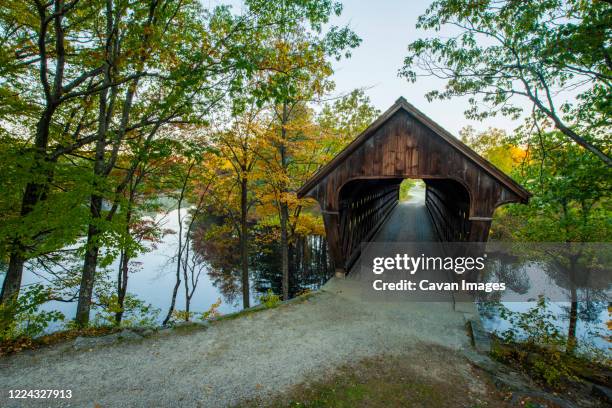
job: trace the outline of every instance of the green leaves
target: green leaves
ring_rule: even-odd
[[[40,306],[49,300],[51,293],[49,289],[40,284],[34,284],[24,289],[16,301],[0,304],[0,341],[8,341],[17,339],[23,337],[32,338],[42,335],[47,327],[52,323],[63,321],[65,317],[61,312],[55,311],[43,311],[39,310]]]
[[[447,39],[435,38],[419,39],[411,43],[400,75],[414,82],[421,75],[438,77],[447,81],[445,89],[428,93],[429,99],[447,99],[459,96],[468,96],[470,107],[464,112],[469,118],[480,119],[501,113],[518,119],[523,107],[514,103],[519,98],[524,98],[539,112],[567,136],[597,155],[610,166],[610,99],[612,80],[610,29],[612,25],[612,5],[602,1],[586,2],[578,0],[540,0],[530,2],[527,8],[522,2],[512,1],[437,0],[418,21],[417,28],[440,30],[443,26],[459,32]]]
[[[612,170],[594,156],[587,154],[580,148],[568,142],[557,132],[538,134],[538,144],[531,145],[523,165],[515,168],[513,177],[534,194],[527,206],[513,205],[502,211],[499,226],[504,224],[503,219],[515,218],[515,222],[508,222],[515,227],[508,231],[514,239],[521,241],[564,242],[606,242],[611,240],[612,234],[610,193],[612,189]]]

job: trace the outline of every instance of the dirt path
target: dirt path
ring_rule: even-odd
[[[450,303],[365,303],[349,280],[331,280],[319,294],[303,302],[294,303],[231,320],[217,322],[207,329],[186,334],[157,335],[141,340],[83,351],[50,349],[0,359],[1,406],[58,406],[91,407],[98,403],[101,407],[165,407],[188,406],[216,407],[232,405],[246,398],[264,397],[284,390],[289,386],[343,364],[382,354],[406,354],[417,345],[431,343],[457,350],[469,347],[462,313],[454,312]],[[48,401],[43,404],[23,400],[18,403],[7,399],[9,389],[72,389],[73,398],[67,402]]]

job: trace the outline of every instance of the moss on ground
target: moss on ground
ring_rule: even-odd
[[[223,315],[211,320],[213,324],[228,320],[231,320],[251,315],[262,311],[284,307],[292,304],[301,303],[308,301],[317,295],[320,292],[310,292],[300,295],[285,302],[281,302],[275,305],[270,307],[266,307],[262,305],[258,305],[244,310],[229,314]]]
[[[382,356],[364,359],[356,363],[348,364],[321,378],[310,380],[292,387],[288,392],[276,396],[245,401],[238,407],[263,406],[277,408],[286,407],[331,408],[378,407],[487,407],[509,407],[502,394],[497,392],[492,385],[481,379],[473,380],[478,377],[478,373],[470,371],[466,374],[465,369],[467,365],[454,351],[432,347],[435,362],[431,365],[446,367],[443,375],[438,375],[434,371],[427,373],[427,363],[415,361],[415,356]]]

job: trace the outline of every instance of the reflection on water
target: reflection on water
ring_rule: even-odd
[[[215,257],[208,257],[205,272],[201,276],[191,302],[191,311],[198,313],[204,312],[221,297],[222,302],[218,310],[222,315],[242,310],[242,301],[237,241],[228,240],[220,247],[213,242],[207,242],[202,235],[194,243],[194,249],[198,251],[213,248],[218,250]],[[175,280],[176,263],[175,258],[178,238],[176,233],[169,233],[147,252],[141,254],[133,260],[130,269],[128,292],[161,311],[158,320],[160,324],[168,308]],[[298,237],[290,251],[290,292],[292,297],[306,289],[316,290],[329,279],[333,271],[327,251],[327,244],[324,237],[314,236]],[[254,245],[250,248],[251,306],[259,304],[259,296],[271,287],[277,294],[281,292],[280,248],[275,242],[262,245]],[[47,283],[53,275],[31,264],[24,273],[23,286],[39,282]],[[42,306],[42,310],[60,310],[69,320],[74,317],[76,310],[76,302],[63,302],[51,301]],[[153,220],[169,231],[178,231],[177,210],[162,214],[153,215]],[[180,310],[186,307],[183,287],[177,293],[176,308]],[[118,265],[116,260],[107,267],[114,279]],[[59,330],[63,325],[53,324],[48,331]],[[74,266],[76,271],[80,271],[81,263],[77,262]],[[92,312],[93,317],[96,312],[95,307]]]
[[[489,257],[488,267],[482,280],[490,282],[505,282],[508,288],[505,292],[479,293],[479,310],[487,331],[500,333],[511,328],[511,322],[500,317],[500,306],[516,313],[526,313],[536,306],[538,298],[541,296],[548,300],[546,313],[550,313],[552,322],[564,337],[577,339],[579,348],[593,346],[610,354],[610,331],[607,323],[612,320],[610,305],[612,289],[612,245],[608,243],[490,243],[486,246]],[[517,332],[524,335],[525,329],[517,328]]]
[[[332,275],[334,268],[328,253],[326,239],[320,236],[312,235],[304,237],[300,237],[289,251],[289,288],[290,298],[307,290],[315,290],[322,286]],[[257,252],[254,257],[253,268],[254,273],[253,286],[258,293],[264,293],[270,288],[276,293],[282,293],[281,256],[280,245],[272,244],[263,251]]]
[[[315,290],[322,286],[332,275],[334,269],[331,259],[328,254],[327,243],[324,237],[316,235],[298,236],[289,248],[289,295],[293,297],[308,290]],[[200,252],[210,265],[208,275],[212,280],[214,286],[219,290],[226,302],[242,306],[241,278],[239,252],[239,239],[226,236],[224,240],[210,241],[200,240],[195,249]],[[260,296],[270,290],[277,294],[282,293],[281,247],[277,241],[268,242],[257,239],[257,244],[252,245],[249,264],[251,305],[258,305]]]
[[[608,301],[595,301],[593,302],[580,302],[579,305],[576,329],[576,336],[579,349],[588,346],[593,346],[612,355],[608,338],[610,334],[607,323],[611,318],[608,312]],[[498,308],[490,303],[479,303],[478,308],[485,330],[491,333],[495,332],[502,333],[513,326],[506,320],[501,318]],[[549,302],[548,311],[556,317],[554,323],[558,330],[563,334],[569,331],[571,302]],[[537,302],[502,302],[503,306],[513,312],[526,313],[535,306]]]
[[[607,324],[611,318],[608,311],[610,303],[610,260],[612,253],[609,243],[601,244],[579,244],[578,251],[565,252],[547,245],[519,246],[500,263],[491,262],[492,268],[488,272],[487,281],[505,281],[509,288],[502,296],[482,299],[479,308],[486,330],[502,332],[510,327],[508,321],[501,319],[492,302],[500,302],[507,308],[516,312],[525,312],[535,305],[538,295],[543,294],[551,299],[550,310],[556,317],[556,325],[566,334],[574,324],[578,345],[588,340],[602,350],[609,350],[609,341],[604,337],[610,335]],[[231,236],[215,241],[205,239],[203,234],[194,241],[194,248],[208,262],[192,299],[191,310],[197,313],[205,312],[220,297],[222,301],[218,311],[224,315],[242,309],[238,240]],[[134,259],[127,291],[164,312],[168,309],[175,280],[177,234],[168,234],[149,251]],[[312,235],[297,238],[291,247],[289,255],[290,275],[290,295],[294,296],[307,289],[315,290],[325,283],[334,273],[324,237]],[[250,253],[251,305],[258,304],[260,295],[271,289],[277,294],[281,293],[281,257],[279,244],[273,240],[263,240],[256,236],[251,241]],[[46,281],[50,277],[48,273],[31,265],[24,274],[23,285]],[[42,309],[62,311],[68,319],[75,315],[76,302],[48,302]],[[154,221],[160,222],[165,229],[178,231],[176,210],[164,215],[154,215]],[[176,302],[177,309],[184,309],[184,290],[179,290]],[[117,271],[117,261],[107,267],[112,271]],[[57,330],[61,326],[55,325],[50,330]],[[540,254],[533,253],[539,248]]]

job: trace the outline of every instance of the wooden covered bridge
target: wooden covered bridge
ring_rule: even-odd
[[[335,263],[337,274],[345,274],[359,257],[361,243],[369,241],[389,216],[398,202],[400,184],[405,178],[422,179],[426,184],[425,204],[439,240],[456,242],[461,241],[483,242],[487,240],[493,214],[496,207],[506,203],[527,203],[530,193],[497,168],[407,102],[401,97],[390,109],[385,112],[333,159],[312,176],[298,191],[298,198],[311,197],[319,202],[323,216],[330,251]]]

